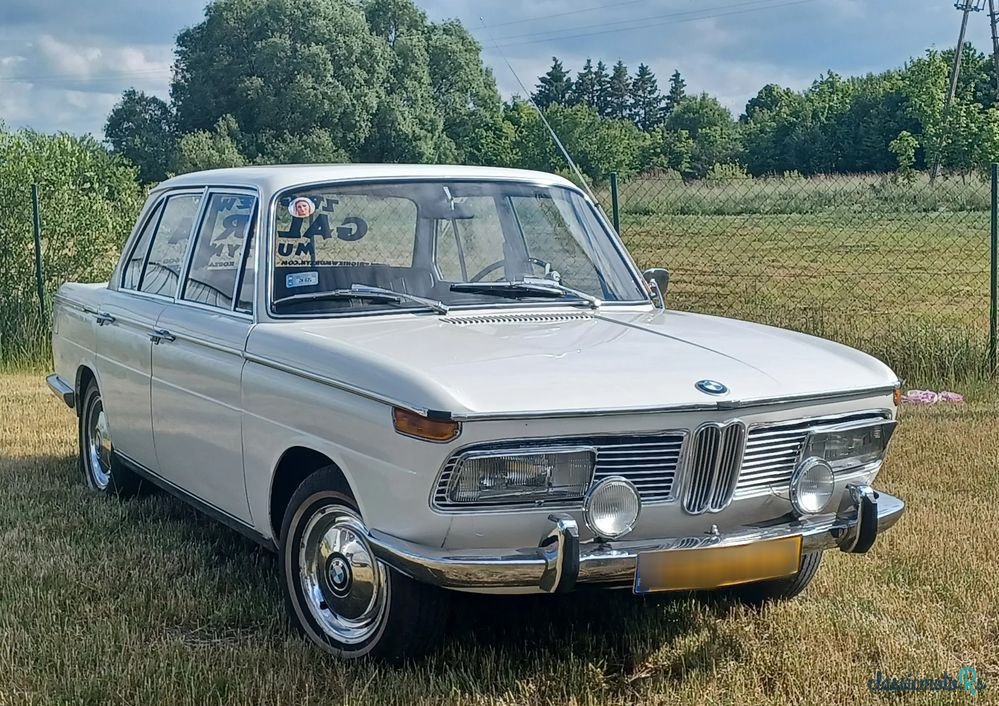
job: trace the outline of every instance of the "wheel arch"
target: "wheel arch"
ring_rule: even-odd
[[[341,490],[356,500],[356,496],[346,475],[337,463],[324,453],[305,446],[292,446],[285,450],[280,457],[272,473],[269,501],[269,523],[273,539],[276,544],[280,542],[280,535],[284,517],[288,504],[296,490],[307,477],[323,468],[329,468],[338,476],[342,484]]]
[[[98,380],[96,373],[88,364],[82,364],[77,367],[75,383],[75,400],[76,398],[75,410],[78,417],[81,413],[82,398],[89,384]]]

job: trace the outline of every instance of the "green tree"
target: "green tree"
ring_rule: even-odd
[[[545,111],[545,116],[580,169],[593,180],[603,180],[612,172],[628,174],[636,172],[647,137],[630,121],[601,118],[589,105],[571,106],[553,106]],[[535,109],[520,101],[515,101],[507,110],[507,120],[515,127],[513,151],[516,166],[552,172],[567,172],[568,166]]]
[[[249,162],[240,151],[238,145],[240,138],[240,128],[234,116],[227,115],[222,117],[211,131],[198,130],[183,135],[179,141],[175,166],[176,173],[181,174],[202,170],[245,166]]]
[[[127,89],[110,113],[104,128],[105,139],[115,153],[124,157],[138,167],[140,179],[146,183],[158,182],[164,179],[173,160],[176,142],[173,126],[173,116],[169,105],[161,99],[133,89]]]
[[[678,105],[686,98],[686,83],[679,70],[675,70],[670,78],[668,92],[665,98],[665,112],[667,115],[675,110]]]
[[[910,184],[915,178],[915,172],[914,168],[916,157],[916,151],[918,147],[918,141],[909,131],[902,131],[889,145],[889,149],[896,159],[898,167],[896,173],[899,179]]]
[[[629,117],[631,100],[631,81],[628,68],[620,59],[613,68],[608,87],[608,117],[624,119]]]
[[[631,85],[631,96],[630,117],[641,130],[648,132],[653,131],[662,124],[664,117],[664,103],[665,99],[660,92],[656,77],[648,65],[643,63],[639,67]]]
[[[251,159],[261,154],[263,142],[283,134],[304,134],[316,129],[327,129],[339,145],[353,154],[371,134],[373,119],[385,91],[390,63],[389,46],[371,33],[360,5],[344,0],[216,0],[207,6],[205,20],[178,35],[175,68],[171,91],[180,132],[211,131],[224,115],[233,115],[245,139],[240,150]]]
[[[572,105],[580,104],[596,108],[598,100],[598,88],[596,78],[596,74],[593,65],[592,60],[588,58],[585,63],[583,68],[578,74],[573,84],[572,97]]]
[[[145,195],[139,184],[136,168],[119,155],[110,153],[93,137],[75,137],[64,133],[47,135],[28,130],[9,132],[0,122],[0,294],[0,334],[4,364],[42,360],[51,353],[48,322],[39,313],[34,275],[31,185],[38,183],[42,218],[44,283],[47,304],[53,291],[66,281],[105,282],[116,263],[122,244],[130,232]]]
[[[685,98],[677,104],[667,117],[665,125],[667,130],[675,132],[685,131],[694,142],[689,171],[692,176],[701,177],[705,176],[714,164],[736,162],[739,158],[741,147],[737,125],[733,119],[730,111],[721,104],[717,99],[703,93],[698,96]]]
[[[570,75],[562,63],[557,57],[553,57],[553,65],[546,74],[540,78],[532,98],[535,104],[542,110],[553,105],[569,105],[572,99],[573,83]]]
[[[611,93],[611,78],[606,65],[603,61],[598,61],[593,80],[594,84],[595,97],[593,105],[599,115],[606,117],[611,117],[613,112]]]

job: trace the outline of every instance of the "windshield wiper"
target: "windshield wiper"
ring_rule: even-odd
[[[422,305],[438,313],[446,315],[449,311],[449,307],[442,302],[388,289],[359,284],[354,284],[348,289],[331,290],[293,295],[275,300],[273,305],[301,302],[350,300],[364,300],[388,303],[400,303],[404,301],[408,301]]]
[[[481,294],[515,299],[529,297],[564,298],[571,295],[595,310],[604,303],[601,299],[550,280],[524,280],[517,281],[486,282],[468,283],[456,283],[450,286],[451,291],[462,293]]]

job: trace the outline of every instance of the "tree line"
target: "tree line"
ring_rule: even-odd
[[[893,172],[906,176],[937,163],[950,172],[967,173],[999,158],[999,119],[991,60],[969,44],[954,104],[946,107],[947,75],[953,52],[931,50],[896,69],[854,78],[826,72],[803,91],[768,83],[736,114],[706,92],[689,92],[681,72],[674,71],[664,92],[649,65],[640,63],[633,75],[626,64],[588,60],[575,72],[556,57],[529,98],[501,99],[492,72],[482,62],[480,46],[459,21],[431,22],[412,0],[215,0],[207,5],[203,22],[179,34],[169,102],[134,90],[126,91],[108,118],[104,135],[111,149],[137,165],[143,182],[159,181],[169,174],[214,167],[266,163],[379,162],[460,163],[524,167],[565,173],[568,169],[534,107],[541,110],[589,179],[601,180],[611,173],[667,172],[687,179],[790,174]]]

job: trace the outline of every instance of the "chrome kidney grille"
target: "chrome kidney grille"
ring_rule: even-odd
[[[683,499],[683,507],[689,514],[701,514],[705,512],[718,512],[725,508],[731,500],[737,484],[743,456],[746,437],[746,427],[741,421],[735,421],[724,425],[712,424],[701,426],[691,438],[688,452]]]

